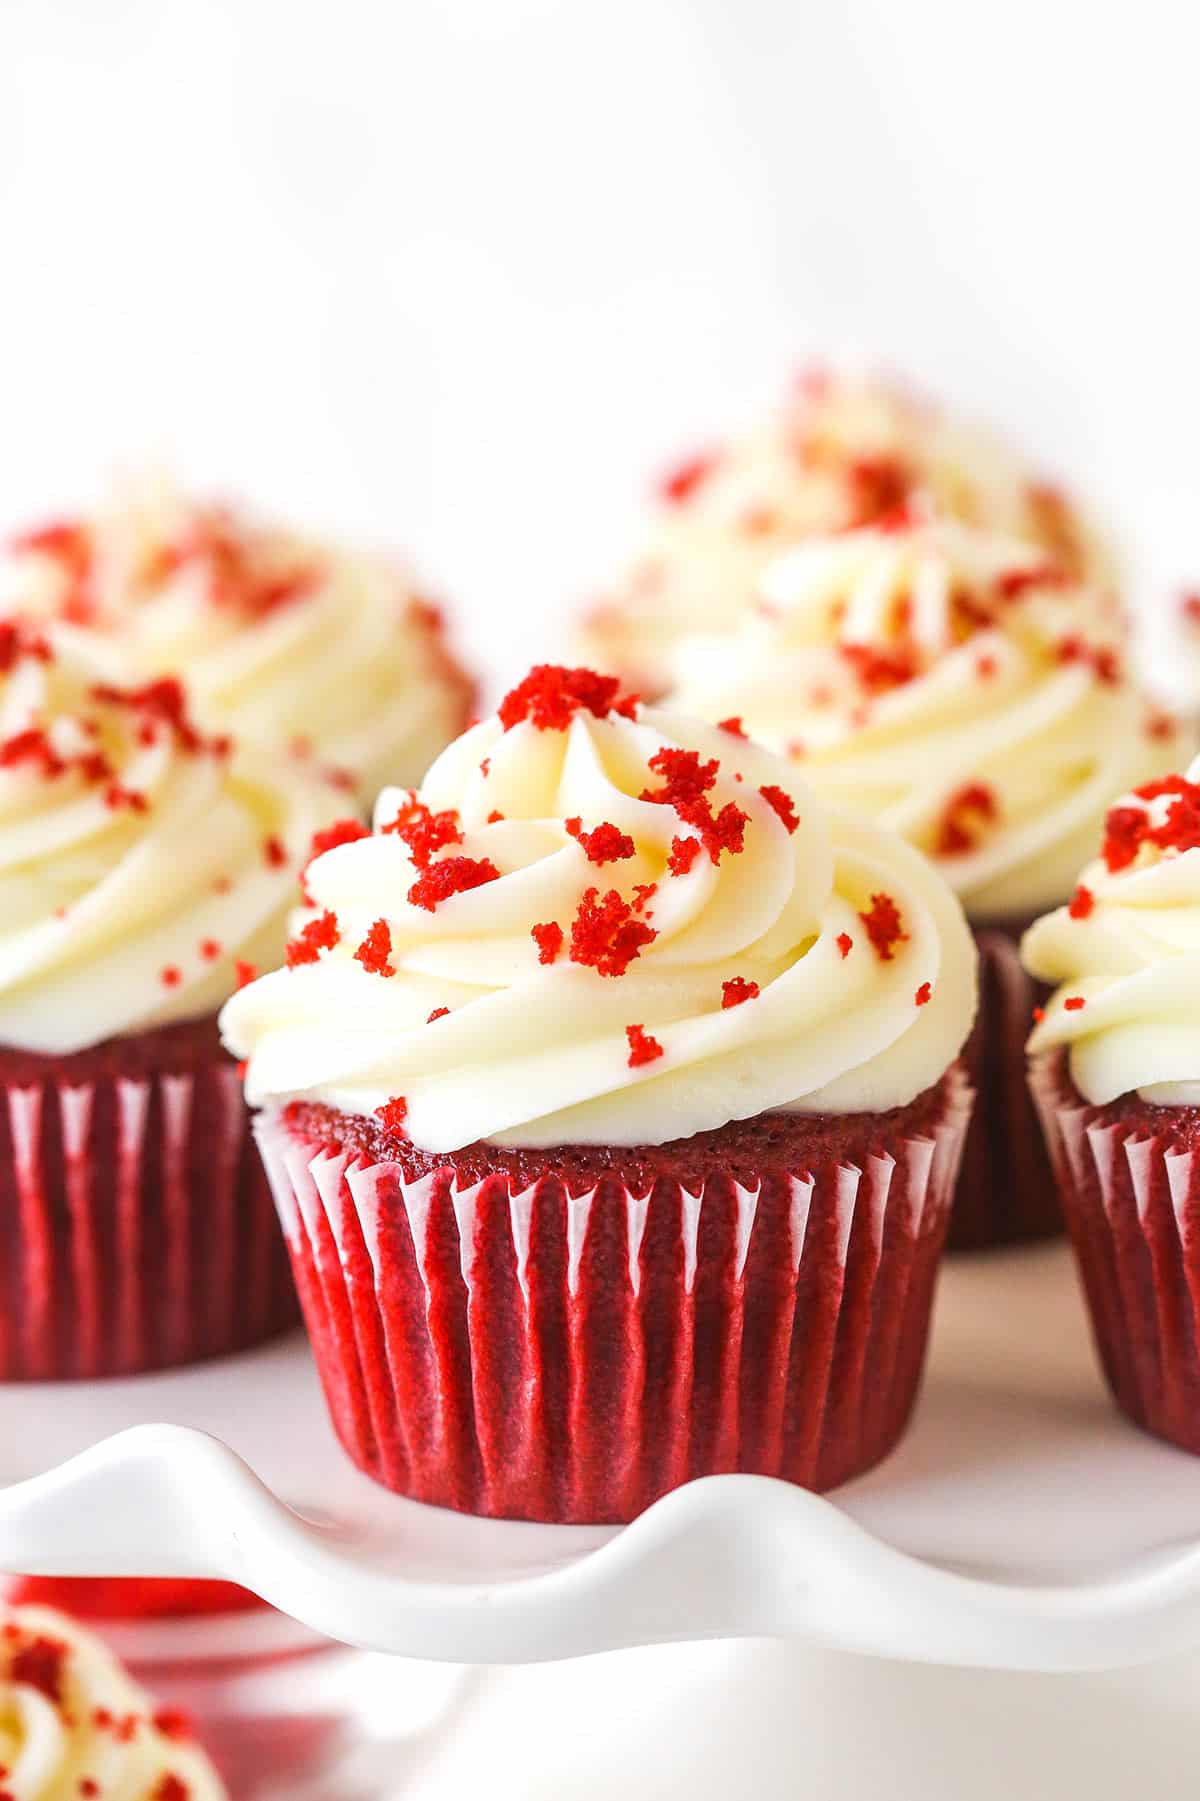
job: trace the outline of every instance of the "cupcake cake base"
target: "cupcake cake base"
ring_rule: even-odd
[[[1130,1093],[1104,1107],[1090,1106],[1073,1085],[1065,1052],[1050,1052],[1032,1061],[1029,1080],[1045,1129],[1105,1376],[1120,1407],[1138,1426],[1187,1450],[1200,1452],[1200,1107],[1157,1107]]]
[[[256,1129],[286,1233],[308,1326],[334,1424],[354,1463],[388,1487],[418,1500],[496,1517],[579,1523],[623,1523],[687,1479],[725,1471],[754,1471],[824,1490],[866,1469],[890,1450],[905,1426],[920,1380],[938,1260],[943,1246],[972,1096],[958,1068],[903,1110],[838,1118],[775,1113],[660,1146],[616,1150],[578,1145],[526,1152],[476,1145],[447,1157],[429,1157],[376,1122],[301,1103],[262,1115]]]
[[[53,1057],[0,1049],[0,1380],[88,1379],[156,1370],[242,1350],[292,1325],[298,1317],[294,1290],[266,1179],[253,1145],[237,1069],[220,1046],[215,1021],[208,1018],[117,1039],[71,1056]]]
[[[974,934],[979,954],[979,1013],[962,1055],[977,1101],[967,1138],[948,1242],[950,1251],[978,1250],[1058,1235],[1063,1229],[1062,1210],[1053,1173],[1028,1089],[1025,1044],[1032,1026],[1034,1009],[1048,992],[1021,968],[1018,946],[1027,921],[975,927]]]

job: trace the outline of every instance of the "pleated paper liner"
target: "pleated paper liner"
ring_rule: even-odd
[[[1066,1056],[1055,1051],[1032,1060],[1029,1083],[1044,1124],[1104,1372],[1118,1404],[1138,1425],[1190,1451],[1200,1453],[1200,1113],[1194,1108],[1161,1108],[1129,1095],[1105,1107],[1091,1107],[1072,1085]]]
[[[582,1523],[625,1522],[686,1479],[724,1471],[760,1472],[823,1490],[868,1468],[893,1446],[907,1422],[922,1370],[930,1309],[972,1097],[963,1074],[952,1070],[920,1115],[921,1135],[904,1136],[905,1112],[805,1124],[818,1158],[706,1178],[696,1192],[662,1173],[637,1193],[610,1171],[579,1194],[556,1172],[522,1184],[504,1170],[461,1186],[451,1164],[410,1180],[398,1162],[368,1162],[305,1132],[282,1111],[261,1117],[256,1129],[287,1236],[306,1318],[335,1427],[354,1463],[391,1489],[423,1501],[492,1516]]]
[[[1017,950],[1024,921],[1008,927],[976,927],[975,937],[979,955],[980,1005],[975,1025],[962,1056],[978,1099],[967,1139],[949,1238],[950,1250],[975,1250],[1055,1236],[1063,1231],[1062,1211],[1053,1174],[1027,1084],[1025,1045],[1033,1025],[1033,1010],[1046,993],[1022,968]]]
[[[247,1348],[293,1324],[298,1314],[287,1255],[249,1125],[238,1072],[219,1047],[212,1021],[196,1027],[167,1028],[58,1061],[3,1052],[0,1068],[0,1381],[109,1377],[181,1365]]]

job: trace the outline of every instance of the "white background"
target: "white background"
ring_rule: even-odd
[[[408,547],[456,604],[464,637],[497,682],[552,645],[565,617],[621,555],[646,476],[664,458],[761,405],[806,350],[879,355],[1028,442],[1044,465],[1090,488],[1134,545],[1146,600],[1200,569],[1200,260],[1195,44],[1181,0],[1125,5],[1018,0],[984,8],[964,0],[559,0],[0,0],[0,527],[96,496],[112,467],[161,460],[187,478],[319,524]],[[850,1798],[1112,1795],[1194,1793],[1192,1674],[1072,1682],[914,1672],[797,1654],[792,1669],[713,1651],[640,1665],[633,1700],[620,1663],[591,1690],[603,1722],[586,1757],[614,1793],[641,1768],[645,1795],[717,1792]],[[576,1792],[577,1754],[537,1742],[560,1700],[518,1676],[492,1720],[487,1754],[505,1796]],[[581,1749],[592,1735],[586,1706],[570,1717]]]
[[[409,547],[457,606],[480,658],[501,678],[537,652],[622,553],[646,475],[666,456],[755,409],[810,347],[881,355],[1026,440],[1046,466],[1085,484],[1141,539],[1147,593],[1200,568],[1196,49],[1181,0],[1121,6],[1059,0],[820,0],[146,0],[0,0],[0,525],[96,495],[111,466],[160,459],[188,477],[298,516]]]

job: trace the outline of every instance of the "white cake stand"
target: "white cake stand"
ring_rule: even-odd
[[[165,1376],[102,1384],[0,1387],[0,1567],[40,1574],[209,1576],[240,1582],[314,1631],[362,1648],[459,1663],[520,1663],[685,1640],[771,1635],[900,1659],[1030,1671],[1104,1670],[1200,1648],[1200,1462],[1140,1435],[1111,1408],[1096,1367],[1067,1249],[1058,1247],[950,1262],[940,1291],[930,1372],[914,1425],[899,1450],[877,1470],[826,1500],[758,1477],[716,1477],[677,1491],[625,1529],[557,1528],[480,1521],[401,1501],[355,1472],[334,1441],[303,1337],[240,1358]]]

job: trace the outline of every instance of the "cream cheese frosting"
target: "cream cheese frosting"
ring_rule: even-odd
[[[160,1709],[132,1682],[102,1642],[53,1609],[0,1607],[0,1784],[8,1801],[197,1801],[227,1801],[225,1788],[202,1750],[191,1739],[184,1720],[176,1713]]]
[[[804,775],[830,803],[868,812],[934,858],[972,916],[980,920],[1029,915],[1063,898],[1094,842],[1112,795],[1178,764],[1185,741],[1177,724],[1149,704],[1126,667],[1124,625],[1112,598],[1021,541],[952,521],[908,519],[812,540],[783,556],[763,577],[760,608],[733,639],[695,637],[677,651],[672,705],[713,719],[735,716],[767,744],[800,759]]]
[[[191,721],[181,684],[169,678],[137,688],[114,687],[86,658],[51,646],[35,627],[0,623],[0,1045],[65,1055],[116,1036],[214,1013],[236,984],[239,964],[273,963],[281,953],[299,869],[315,831],[345,809],[345,792],[316,773],[280,775],[278,760],[201,732]]]
[[[53,623],[56,639],[87,644],[89,654],[107,661],[112,680],[141,681],[176,672],[185,675],[197,715],[209,729],[233,731],[241,740],[342,770],[368,804],[384,781],[414,781],[467,718],[472,687],[448,653],[438,610],[422,597],[407,572],[379,556],[351,552],[273,527],[227,508],[201,504],[158,485],[126,493],[93,519],[58,523],[18,536],[0,573],[0,607]]]
[[[248,1059],[247,1096],[255,1105],[306,1098],[398,1125],[425,1151],[450,1152],[481,1139],[500,1145],[655,1144],[776,1109],[840,1113],[902,1107],[941,1078],[964,1043],[975,1009],[975,952],[959,905],[932,865],[880,826],[826,810],[786,761],[734,733],[622,699],[615,680],[543,666],[437,760],[418,795],[392,789],[379,797],[373,833],[324,852],[305,874],[312,904],[282,968],[239,992],[222,1012],[222,1029],[233,1054]]]
[[[1023,937],[1022,960],[1035,978],[1057,986],[1028,1042],[1032,1053],[1067,1047],[1074,1084],[1088,1101],[1099,1106],[1132,1092],[1157,1105],[1200,1105],[1200,761],[1196,759],[1185,777],[1173,776],[1135,789],[1110,810],[1100,857],[1086,866],[1071,902],[1039,920]]]
[[[817,371],[808,373],[773,417],[743,439],[684,463],[661,483],[659,512],[640,555],[586,621],[582,648],[587,657],[657,691],[669,676],[673,647],[695,632],[720,635],[733,631],[756,604],[762,573],[782,551],[811,536],[852,530],[910,509],[953,518],[1027,541],[1074,574],[1110,574],[1112,554],[1061,490],[1036,478],[1003,444],[887,380]]]

